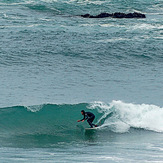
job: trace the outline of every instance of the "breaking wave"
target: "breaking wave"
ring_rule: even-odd
[[[87,138],[92,141],[92,139],[98,141],[98,137],[104,137],[101,139],[107,141],[110,134],[116,134],[116,135],[124,133],[132,133],[133,129],[138,131],[140,130],[156,132],[163,132],[163,108],[154,105],[142,104],[141,105],[130,103],[125,103],[121,101],[113,101],[110,103],[96,102],[90,103],[68,104],[56,105],[58,104],[47,104],[31,106],[17,106],[1,108],[0,111],[0,146],[5,146],[28,147],[41,147],[52,146],[62,142],[62,143],[77,142],[83,142]],[[98,130],[88,130],[91,132],[86,132],[85,128],[89,127],[87,122],[83,122],[78,123],[77,120],[83,118],[80,112],[82,109],[93,112],[96,116],[95,123],[99,125]]]
[[[0,126],[1,130],[0,131],[1,135],[4,133],[8,132],[12,135],[13,134],[19,135],[26,134],[37,134],[64,135],[65,132],[74,132],[79,125],[79,124],[84,127],[88,127],[88,123],[77,123],[77,119],[82,119],[82,116],[80,112],[83,108],[84,110],[93,112],[96,116],[95,122],[101,126],[100,128],[104,130],[107,128],[111,131],[118,133],[122,133],[127,132],[132,128],[139,128],[152,131],[159,132],[163,132],[163,108],[154,105],[142,104],[125,103],[121,101],[113,101],[107,104],[102,102],[85,103],[73,104],[64,104],[60,105],[52,104],[47,104],[31,106],[17,106],[2,108],[0,110]]]

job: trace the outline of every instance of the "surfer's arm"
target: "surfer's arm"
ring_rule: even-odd
[[[83,120],[79,120],[76,122],[80,122],[80,121],[84,122],[85,119],[81,119]]]
[[[81,120],[79,121],[84,121],[88,119],[88,116],[86,115],[83,116],[85,117]]]
[[[84,118],[79,121],[84,121],[85,120],[85,116],[84,114]]]
[[[82,121],[82,122],[86,120],[87,119],[89,118],[84,115],[83,119],[79,120],[78,121],[78,122]]]

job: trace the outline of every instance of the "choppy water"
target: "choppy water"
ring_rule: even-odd
[[[0,0],[0,7],[0,109],[0,162],[7,162],[108,162],[163,162],[163,146],[162,142],[163,122],[163,21],[163,0],[137,0],[133,1],[127,0],[99,0],[101,1],[91,0],[87,1],[81,0],[10,0]],[[110,13],[117,12],[140,12],[146,14],[147,19],[115,19],[111,18],[101,19],[84,19],[77,15],[89,13],[95,16],[101,12],[106,12]],[[96,132],[85,132],[84,128],[87,127],[87,123],[76,123],[78,119],[82,118],[80,112],[81,108],[95,113],[96,117],[95,122],[102,125]]]

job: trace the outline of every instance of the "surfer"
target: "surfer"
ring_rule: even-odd
[[[86,112],[83,110],[82,109],[81,114],[85,117],[81,120],[76,121],[78,122],[82,121],[83,123],[86,119],[88,123],[91,127],[92,129],[94,125],[96,127],[98,126],[94,124],[92,124],[92,123],[95,118],[95,115],[94,114],[90,112]]]

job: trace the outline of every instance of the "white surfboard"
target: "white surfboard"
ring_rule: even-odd
[[[89,128],[85,128],[85,130],[96,130],[100,127],[99,126],[97,127]]]

